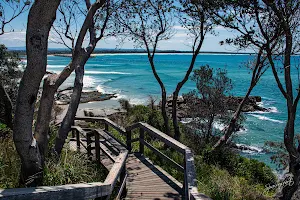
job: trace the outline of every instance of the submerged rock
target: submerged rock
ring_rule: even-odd
[[[126,111],[120,108],[113,109],[113,108],[94,109],[87,108],[83,110],[84,116],[89,117],[108,117],[116,113],[121,113],[126,112]]]
[[[116,98],[117,97],[116,94],[106,94],[96,91],[86,91],[88,92],[83,91],[81,95],[80,103],[84,103],[96,101],[101,101],[108,100],[112,98]],[[70,103],[71,98],[73,90],[73,87],[70,87],[63,90],[58,91],[55,98],[57,104],[60,105],[65,105]]]

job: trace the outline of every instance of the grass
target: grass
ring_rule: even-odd
[[[48,156],[45,162],[44,173],[43,185],[46,186],[62,185],[67,184],[88,183],[91,182],[103,182],[107,175],[107,170],[103,167],[99,167],[93,162],[88,160],[86,154],[69,150],[65,145],[60,158],[59,161]],[[19,179],[21,162],[16,150],[11,134],[4,137],[0,137],[0,187],[5,189],[10,188],[15,188],[19,187]]]
[[[14,188],[19,186],[19,175],[21,163],[20,159],[15,148],[15,146],[11,137],[7,136],[5,137],[0,137],[0,188]]]
[[[56,185],[74,184],[81,183],[98,182],[102,182],[105,180],[107,173],[106,169],[103,167],[98,168],[95,162],[89,161],[86,154],[78,152],[72,151],[64,147],[61,157],[57,163],[55,160],[48,159],[45,163],[44,172],[43,185],[47,186]]]

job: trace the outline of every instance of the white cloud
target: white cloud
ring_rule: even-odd
[[[21,31],[19,32],[10,32],[3,34],[5,35],[0,36],[0,43],[10,47],[25,46],[26,37],[26,33],[25,31]]]

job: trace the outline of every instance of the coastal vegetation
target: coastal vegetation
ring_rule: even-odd
[[[194,152],[199,191],[203,192],[215,199],[267,199],[273,197],[284,200],[291,200],[298,189],[300,182],[300,141],[295,129],[296,117],[300,97],[299,74],[299,63],[291,63],[293,55],[299,54],[299,23],[300,5],[299,1],[259,0],[244,1],[220,0],[211,1],[197,0],[164,1],[160,0],[122,0],[118,1],[110,0],[83,1],[75,0],[57,0],[23,1],[7,0],[9,7],[15,11],[11,17],[5,17],[4,4],[0,3],[0,21],[1,27],[0,38],[4,33],[8,24],[29,8],[26,36],[26,51],[27,61],[25,70],[20,69],[20,58],[15,54],[7,51],[4,45],[0,46],[0,109],[1,115],[0,122],[0,188],[6,188],[75,183],[102,180],[106,174],[105,170],[84,159],[86,155],[69,150],[66,144],[82,95],[85,66],[100,41],[104,38],[112,37],[124,41],[128,39],[146,52],[150,68],[161,90],[161,102],[157,106],[151,98],[149,105],[132,105],[125,99],[119,101],[125,112],[112,115],[112,119],[125,127],[137,122],[146,122],[191,148]],[[267,185],[277,185],[277,178],[270,168],[261,162],[241,156],[230,139],[243,125],[243,109],[250,97],[251,93],[267,70],[271,70],[277,86],[286,102],[286,123],[281,144],[269,143],[273,147],[279,147],[279,156],[273,156],[274,160],[285,166],[288,175],[292,175],[293,184],[286,185],[279,191],[269,191]],[[232,37],[220,42],[220,45],[230,45],[244,51],[251,49],[254,53],[253,60],[243,66],[248,69],[251,79],[246,93],[234,111],[229,109],[228,100],[233,85],[225,70],[212,68],[213,66],[195,66],[207,33],[215,35],[217,26],[235,31]],[[189,37],[192,55],[189,65],[172,93],[172,109],[170,114],[167,109],[168,91],[158,72],[158,63],[156,59],[160,42],[168,40],[173,36],[175,23],[186,30]],[[57,129],[50,126],[55,102],[55,95],[72,72],[76,73],[67,111]],[[49,38],[50,33],[56,36],[55,42],[68,48],[71,56],[69,64],[59,73],[47,73],[47,58]],[[190,77],[195,83],[195,90],[183,95],[186,102],[186,112],[192,120],[186,124],[179,122],[178,102],[180,91]],[[161,166],[175,178],[182,180],[185,175],[168,165],[150,151],[146,150],[145,155]],[[184,162],[177,153],[149,136],[146,140],[169,157],[179,163]],[[213,125],[220,122],[225,124],[224,130],[216,130]],[[119,140],[125,141],[124,137],[111,130]],[[292,68],[296,69],[298,76],[293,80]],[[89,126],[99,127],[97,123]]]
[[[270,167],[261,162],[251,159],[245,158],[239,155],[237,151],[228,146],[223,147],[213,152],[211,150],[214,144],[218,139],[219,135],[213,135],[207,138],[206,134],[195,134],[195,130],[185,126],[180,123],[180,127],[183,134],[179,141],[192,148],[195,154],[198,185],[199,190],[212,198],[217,200],[226,199],[269,199],[273,195],[275,191],[266,191],[264,186],[276,184],[277,179]],[[147,105],[132,105],[126,100],[122,99],[120,102],[123,108],[127,110],[126,115],[120,115],[112,116],[111,119],[124,126],[141,121],[145,122],[155,127],[160,130],[164,130],[164,123],[162,115],[157,107],[152,107],[151,104]],[[183,180],[183,173],[175,169],[151,151],[146,148],[145,153],[154,163],[162,167],[175,178],[179,180]],[[162,143],[152,138],[147,138],[147,142],[178,163],[182,163],[183,161],[179,154],[171,149],[166,149]],[[110,130],[119,139],[125,143],[126,137],[121,137],[116,131]],[[139,150],[139,144],[134,144],[132,148],[133,152]],[[205,133],[207,132],[209,126],[202,126]],[[205,121],[206,116],[200,116],[199,119]],[[100,125],[94,124],[89,125],[93,127]],[[170,135],[174,135],[173,129]],[[138,135],[138,132],[132,134]]]

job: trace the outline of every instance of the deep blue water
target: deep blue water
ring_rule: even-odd
[[[145,54],[116,54],[114,55],[99,55],[89,60],[85,67],[85,72],[84,87],[87,89],[92,88],[96,88],[101,91],[118,93],[119,98],[128,98],[133,103],[145,103],[150,95],[160,98],[160,88],[153,75]],[[238,132],[234,138],[235,141],[240,144],[245,144],[259,149],[263,148],[265,141],[282,141],[285,122],[287,116],[285,102],[277,86],[270,69],[266,72],[257,86],[253,91],[251,95],[258,95],[263,97],[262,106],[271,108],[271,112],[267,113],[246,113],[245,130]],[[231,94],[239,96],[244,96],[250,83],[251,76],[250,71],[243,65],[253,58],[249,55],[222,55],[204,54],[199,56],[196,62],[195,68],[207,64],[214,68],[225,68],[228,72],[228,76],[232,79],[234,87]],[[168,94],[171,94],[175,88],[178,81],[182,79],[191,59],[191,55],[183,54],[158,54],[155,58],[156,67],[159,74],[165,84]],[[48,71],[60,72],[66,64],[67,65],[70,59],[65,57],[48,56]],[[261,160],[273,167],[275,166],[270,163],[270,154],[262,153],[244,152],[244,155]],[[181,94],[195,89],[195,85],[192,81],[188,81],[181,90]],[[298,83],[298,74],[295,68],[292,68],[293,72],[292,75],[296,85]],[[296,133],[300,133],[299,112],[297,114]],[[74,74],[66,82],[63,86],[71,86],[73,82]],[[294,57],[295,63],[300,57]]]

